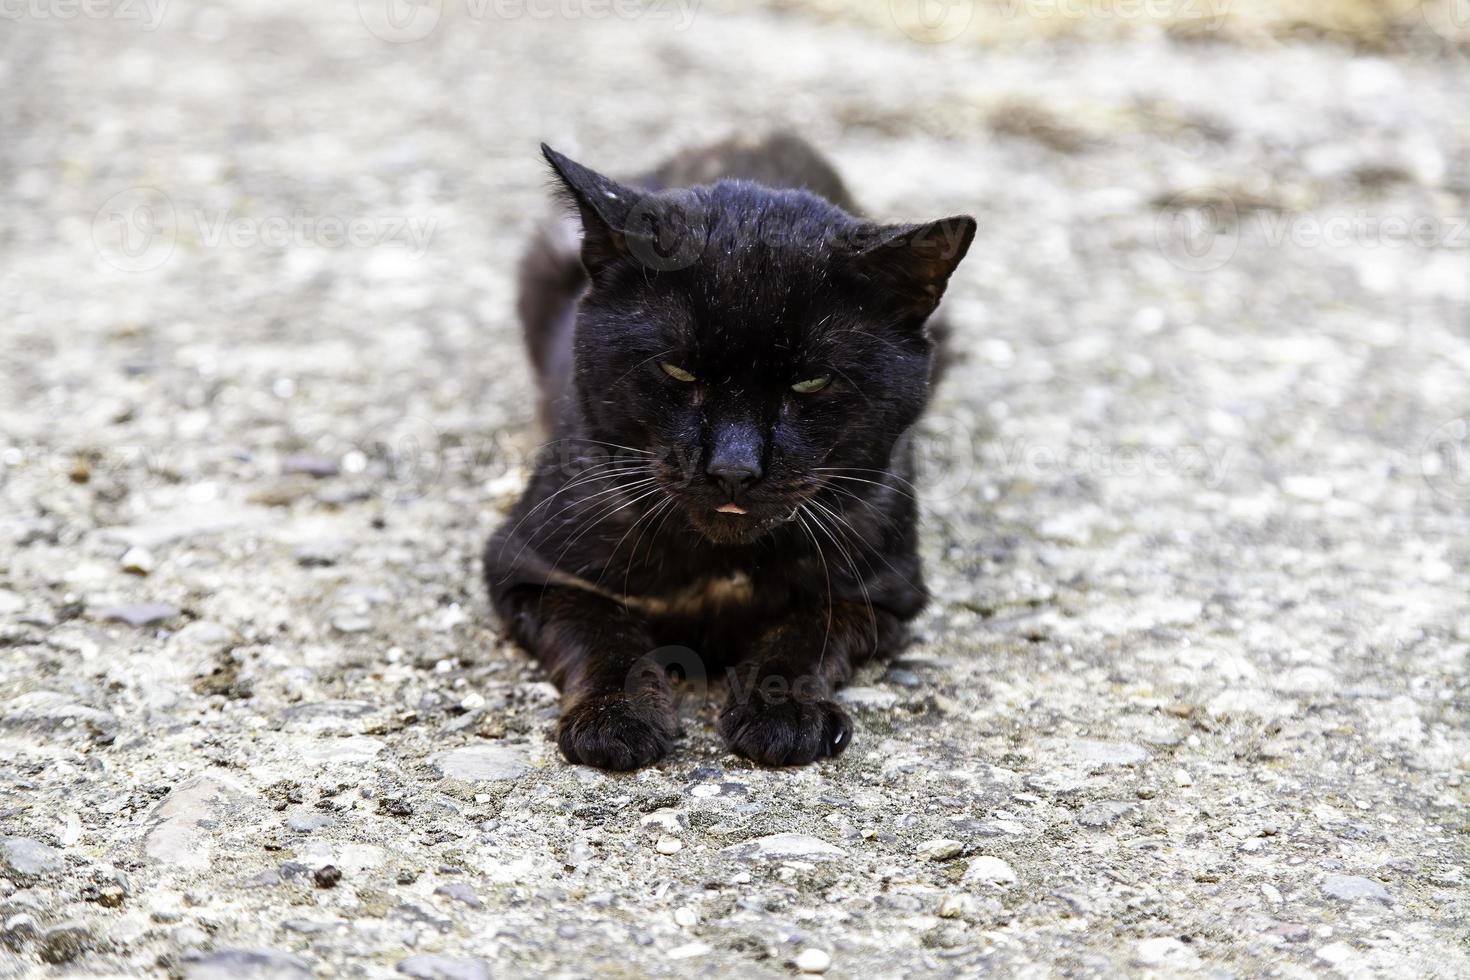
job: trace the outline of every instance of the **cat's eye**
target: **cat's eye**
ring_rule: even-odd
[[[831,380],[830,376],[825,375],[795,383],[790,387],[793,391],[799,394],[813,394],[824,389],[830,384]]]
[[[659,366],[664,373],[675,380],[684,383],[691,383],[696,380],[695,376],[689,372],[675,365],[668,362],[660,362]]]

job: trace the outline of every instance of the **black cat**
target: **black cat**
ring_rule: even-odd
[[[678,728],[667,675],[651,652],[676,646],[696,651],[706,671],[724,670],[731,680],[719,727],[731,750],[765,765],[803,764],[842,752],[851,738],[851,722],[830,697],[859,661],[894,648],[926,599],[916,547],[911,431],[927,402],[936,371],[937,331],[928,321],[975,232],[974,220],[963,215],[924,225],[879,225],[860,219],[835,171],[813,150],[794,136],[778,135],[757,143],[729,142],[682,155],[640,179],[620,184],[541,147],[581,221],[581,242],[553,226],[537,235],[522,264],[519,308],[554,440],[541,452],[528,490],[487,548],[485,565],[493,606],[513,637],[546,665],[564,697],[557,739],[567,760],[612,769],[638,768],[667,754]]]

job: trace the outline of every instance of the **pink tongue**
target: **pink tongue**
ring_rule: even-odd
[[[747,513],[746,510],[733,503],[726,503],[717,508],[717,512],[738,515],[743,515]]]

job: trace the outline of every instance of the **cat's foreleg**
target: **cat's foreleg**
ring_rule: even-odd
[[[863,602],[840,602],[795,610],[764,627],[748,655],[731,671],[729,696],[720,716],[720,731],[732,751],[762,764],[776,766],[805,764],[842,753],[852,739],[852,722],[832,698],[836,689],[850,676],[854,666],[874,653],[890,649],[903,627],[891,613]]]
[[[521,588],[500,595],[497,605],[518,639],[546,666],[563,699],[557,730],[558,747],[570,762],[615,770],[630,770],[652,763],[668,753],[679,728],[667,678],[662,670],[648,668],[645,656],[655,647],[645,623],[618,602],[571,587]]]

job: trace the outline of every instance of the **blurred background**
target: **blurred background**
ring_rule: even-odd
[[[511,269],[527,227],[546,212],[540,139],[610,173],[633,173],[692,143],[786,126],[829,153],[874,216],[897,220],[965,210],[980,218],[983,237],[952,292],[967,324],[961,343],[991,367],[989,383],[1034,381],[1062,366],[1041,351],[1073,350],[1093,374],[1081,388],[1150,424],[1177,424],[1230,441],[1275,425],[1307,451],[1323,451],[1295,413],[1304,397],[1344,403],[1332,423],[1397,441],[1453,409],[1464,354],[1436,345],[1465,301],[1467,157],[1463,103],[1469,14],[1458,4],[1401,0],[1062,0],[719,3],[715,0],[357,0],[340,3],[173,4],[170,0],[11,0],[4,9],[4,225],[0,285],[7,438],[26,452],[114,455],[122,442],[176,455],[164,466],[241,481],[286,454],[371,456],[374,439],[410,487],[427,465],[474,485],[479,462],[409,459],[415,448],[525,431],[527,394],[511,314]],[[1240,345],[1247,336],[1290,358],[1293,373],[1350,346],[1362,354],[1288,388]],[[1131,398],[1115,376],[1189,397],[1189,413]],[[110,522],[136,505],[126,480],[96,506]],[[980,414],[997,387],[956,407]],[[425,422],[432,436],[398,431],[408,418]],[[1391,359],[1394,372],[1361,377],[1360,370]]]
[[[4,946],[29,965],[92,957],[115,968],[360,972],[393,967],[406,942],[524,969],[585,971],[591,952],[656,973],[724,961],[779,975],[805,945],[886,976],[914,971],[1325,968],[1454,973],[1453,923],[1464,924],[1463,851],[1470,478],[1470,6],[1463,0],[827,0],[739,3],[728,0],[0,0],[0,718],[3,813],[11,862],[0,896],[30,919]],[[770,778],[737,769],[704,725],[661,767],[619,783],[561,767],[546,739],[556,707],[539,674],[497,635],[477,580],[479,546],[520,488],[538,435],[513,309],[513,270],[527,229],[548,212],[540,140],[608,174],[636,173],[685,145],[779,127],[799,131],[832,159],[871,216],[891,221],[973,213],[981,231],[948,296],[961,358],[924,425],[925,552],[935,600],[908,661],[859,679],[859,740],[839,766]],[[732,873],[719,848],[790,830],[845,848],[841,870]],[[963,875],[933,838],[998,861]],[[300,876],[331,861],[348,875],[337,889]],[[688,842],[678,859],[650,850],[655,832]]]

